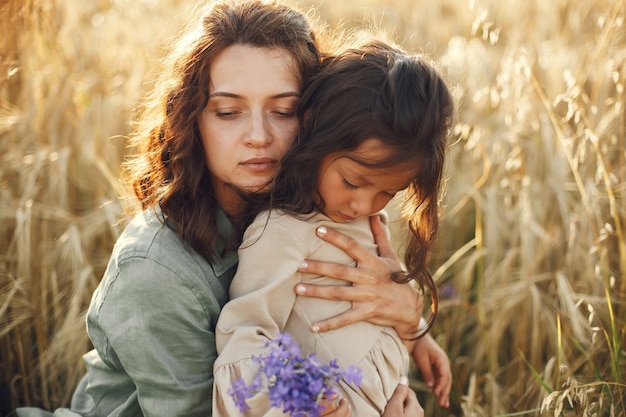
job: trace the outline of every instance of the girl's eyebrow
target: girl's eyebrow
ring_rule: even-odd
[[[374,184],[367,178],[370,175],[358,173],[353,169],[349,167],[346,167],[347,174],[350,175],[352,180],[354,180],[364,186],[369,186]],[[410,179],[407,184],[401,188],[397,190],[386,190],[390,192],[398,193],[408,188],[411,183]]]
[[[347,174],[352,177],[352,179],[357,181],[361,183],[363,185],[368,186],[372,184],[363,174],[359,173],[358,174],[358,169],[352,169],[354,168],[347,166],[349,167],[345,167],[346,174]],[[357,161],[356,161],[351,158],[347,158],[360,165]]]

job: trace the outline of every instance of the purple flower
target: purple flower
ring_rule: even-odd
[[[271,407],[282,408],[284,413],[289,413],[291,417],[319,417],[323,408],[319,403],[323,398],[327,398],[336,393],[336,386],[342,379],[347,383],[359,386],[362,379],[361,371],[352,365],[345,370],[341,369],[336,360],[332,360],[327,364],[321,364],[314,354],[303,356],[299,347],[287,333],[279,333],[275,340],[266,342],[264,348],[269,348],[269,352],[258,356],[253,356],[252,360],[260,365],[259,370],[251,384],[247,385],[243,379],[236,380],[228,392],[241,412],[249,409],[246,400],[264,389],[268,391],[268,396]]]
[[[440,287],[439,293],[443,299],[453,299],[457,298],[457,294],[455,289],[453,285],[448,284],[446,284]]]

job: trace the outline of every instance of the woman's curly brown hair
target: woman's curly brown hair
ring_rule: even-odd
[[[217,231],[217,214],[219,209],[205,161],[203,147],[198,126],[198,117],[207,103],[210,77],[209,69],[214,57],[226,48],[236,44],[262,48],[282,48],[292,53],[298,64],[298,78],[303,83],[319,68],[320,56],[313,32],[306,16],[292,8],[274,2],[225,0],[205,7],[197,25],[190,27],[183,33],[165,61],[165,70],[161,75],[142,113],[133,141],[139,154],[125,164],[125,176],[132,185],[143,209],[159,206],[185,242],[211,262],[222,251],[236,247],[237,241],[223,242]]]

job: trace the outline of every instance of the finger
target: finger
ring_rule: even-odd
[[[370,216],[370,226],[375,242],[377,246],[379,255],[383,257],[396,258],[396,254],[394,249],[383,225],[380,216]]]
[[[329,402],[324,402],[320,404],[323,408],[320,414],[322,416],[330,415],[330,414],[338,408],[338,404],[336,402],[332,402],[328,401]]]
[[[440,406],[445,408],[449,408],[450,404],[449,403],[449,395],[441,395],[438,400],[439,407]]]
[[[333,413],[327,414],[327,417],[350,417],[352,416],[351,411],[351,409],[348,403],[345,398],[342,398],[339,402],[337,409],[332,412]]]
[[[416,363],[424,381],[428,388],[432,389],[434,394],[437,387],[435,385],[435,378],[432,367],[429,356],[418,353],[414,355],[414,359]]]
[[[406,377],[402,377],[389,401],[386,406],[383,417],[399,416],[422,417],[424,416],[422,407],[417,399],[415,392],[408,387],[408,380]]]
[[[438,403],[440,406],[449,407],[449,395],[452,383],[452,375],[449,360],[442,350],[439,355],[436,350],[433,356],[427,354],[419,355],[419,346],[416,344],[413,351],[413,357],[419,369],[426,384],[431,388],[434,395],[438,396]],[[434,380],[434,384],[428,382]],[[430,337],[428,335],[424,337]]]
[[[420,404],[414,391],[409,388],[404,402],[404,411],[405,415],[409,416],[418,417],[424,417],[424,411]]]
[[[376,295],[361,287],[351,286],[342,286],[320,285],[298,283],[295,287],[295,293],[302,296],[332,300],[339,300],[355,302],[369,302],[373,301]]]
[[[314,332],[324,332],[337,329],[356,322],[365,321],[371,317],[364,309],[354,308],[331,318],[318,322],[312,324],[311,329]]]
[[[441,383],[438,379],[437,386],[437,391],[440,393],[435,393],[435,391],[433,391],[434,394],[438,396],[438,404],[441,406],[446,408],[449,407],[449,396],[451,385],[451,380],[447,383],[442,383],[448,386],[444,387],[443,386],[439,389]]]
[[[408,386],[408,380],[404,376],[396,387],[392,396],[389,400],[386,406],[384,414],[389,415],[395,410],[403,410],[405,401],[406,400],[410,390]]]
[[[339,248],[345,252],[358,263],[366,256],[370,253],[364,248],[354,239],[349,236],[328,227],[321,226],[316,229],[317,236]]]
[[[439,372],[439,377],[437,378],[436,385],[433,391],[434,394],[439,396],[438,402],[440,406],[449,407],[449,395],[451,390],[452,380],[451,373],[448,368],[448,372]]]
[[[327,415],[334,411],[338,408],[338,402],[337,400],[338,396],[335,392],[330,398],[326,398],[321,401],[320,404],[323,408],[321,415]]]
[[[362,284],[367,283],[366,279],[371,276],[362,272],[361,273],[354,267],[346,265],[328,262],[315,261],[311,260],[306,260],[299,266],[299,271],[327,277],[334,278],[355,284]]]
[[[451,383],[451,379],[444,372],[442,375],[441,371],[438,371],[439,376],[436,378],[436,382],[432,388],[435,395],[444,395],[450,389]]]
[[[448,359],[447,355],[443,354],[444,355],[440,355],[433,365],[434,370],[437,376],[437,382],[434,391],[437,395],[449,393],[451,386],[452,381],[452,377],[449,359]]]

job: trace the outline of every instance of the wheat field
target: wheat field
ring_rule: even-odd
[[[624,90],[626,79],[626,3],[622,0],[375,0],[317,1],[293,0],[294,5],[314,13],[331,27],[380,29],[410,51],[426,53],[438,60],[459,104],[450,152],[441,229],[430,264],[443,298],[433,335],[449,354],[454,377],[451,409],[439,409],[416,373],[411,383],[429,416],[626,416],[626,116]],[[190,11],[191,1],[177,0],[0,0],[0,415],[6,415],[17,406],[30,405],[51,409],[68,405],[73,388],[84,371],[80,356],[90,348],[84,325],[84,313],[125,220],[123,213],[131,202],[118,179],[134,112],[167,45]]]

